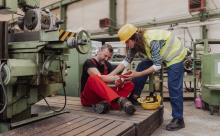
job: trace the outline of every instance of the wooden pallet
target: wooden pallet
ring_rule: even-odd
[[[52,135],[50,136],[63,135],[69,135],[73,136],[74,135],[84,136],[88,135],[97,136],[102,135],[113,136],[117,135],[130,136],[146,136],[151,134],[160,126],[163,121],[163,105],[159,109],[154,111],[144,110],[138,106],[135,115],[130,116],[125,114],[123,111],[111,111],[107,114],[100,114],[94,113],[90,107],[85,107],[81,106],[80,99],[77,97],[67,97],[67,105],[66,109],[71,112],[63,114],[49,118],[36,122],[11,130],[3,135],[20,136],[38,135],[41,136]],[[62,107],[64,102],[64,97],[60,96],[52,97],[47,98],[47,99],[51,106],[56,107]],[[37,111],[46,109],[46,103],[43,101],[38,102],[33,108],[33,112],[37,112]]]

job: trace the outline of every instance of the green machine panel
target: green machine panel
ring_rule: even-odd
[[[17,0],[0,0],[0,9],[1,9],[0,13],[6,14],[15,13],[16,13],[18,6],[17,7],[17,3],[18,5]]]
[[[81,81],[82,68],[83,64],[88,57],[89,59],[90,53],[84,54],[82,54],[78,53],[76,49],[72,49],[70,52],[69,57],[67,64],[70,68],[68,68],[67,73],[68,74],[66,78],[66,92],[67,96],[78,96],[80,95]],[[61,92],[63,92],[62,90]]]
[[[213,106],[219,106],[220,104],[220,53],[214,53],[216,54],[211,54],[203,55],[202,58],[202,97],[203,101],[207,103],[208,105]]]
[[[202,79],[203,83],[208,84],[220,84],[220,53],[214,53],[216,54],[212,54],[204,55],[202,57]]]

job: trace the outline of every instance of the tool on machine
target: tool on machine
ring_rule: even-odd
[[[156,94],[155,91],[151,91],[153,92],[150,92],[149,96],[143,97],[138,98],[137,100],[141,105],[143,108],[143,109],[148,110],[154,110],[158,108],[159,108],[159,107],[161,103],[161,96]]]

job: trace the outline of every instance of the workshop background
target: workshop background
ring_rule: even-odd
[[[28,53],[33,51],[27,47],[33,44],[28,42],[27,46],[22,47],[23,52],[16,46],[25,45],[28,36],[15,42],[9,40],[9,56],[13,58],[2,59],[13,66],[20,69],[14,72],[17,79],[27,82],[31,79],[33,80],[40,79],[42,69],[44,70],[47,83],[48,91],[40,90],[38,86],[45,85],[42,82],[31,84],[31,87],[23,85],[23,82],[18,82],[11,77],[10,67],[2,72],[11,79],[9,84],[5,85],[8,99],[10,101],[5,111],[0,114],[0,133],[7,131],[4,135],[32,135],[36,134],[41,135],[60,135],[64,134],[69,135],[130,135],[140,136],[144,135],[165,136],[163,135],[198,136],[206,135],[214,136],[218,136],[220,132],[219,130],[220,120],[219,116],[220,112],[220,22],[220,0],[40,0],[40,8],[51,11],[58,19],[64,21],[60,26],[64,32],[76,33],[76,35],[83,31],[87,33],[85,43],[77,43],[76,47],[70,47],[65,40],[61,41],[54,38],[52,33],[45,36],[44,47],[48,46],[53,48],[45,48],[46,52],[34,51],[33,56],[29,58]],[[164,29],[172,31],[178,36],[184,46],[188,48],[190,53],[184,60],[184,116],[186,128],[176,132],[169,132],[165,130],[165,126],[171,119],[171,111],[168,92],[166,67],[151,77],[146,83],[142,96],[147,96],[150,90],[156,90],[162,97],[162,105],[156,111],[147,111],[138,106],[137,114],[132,117],[125,116],[121,113],[117,111],[112,111],[106,115],[97,115],[89,108],[82,107],[79,97],[80,91],[82,66],[86,59],[95,55],[100,48],[105,43],[110,43],[114,49],[114,54],[110,62],[115,65],[119,64],[124,58],[126,53],[124,44],[119,41],[117,33],[120,27],[128,22],[138,27],[144,28],[148,30],[153,29]],[[54,117],[47,119],[44,118],[55,115],[45,115],[41,118],[25,120],[29,117],[35,116],[31,111],[44,110],[47,105],[49,109],[56,107],[62,108],[63,103],[70,112],[70,114],[56,113],[59,118]],[[0,14],[0,21],[7,21],[13,25],[17,17],[24,17],[24,12],[19,8],[15,14]],[[51,65],[56,59],[50,56],[50,52],[56,52],[55,54],[62,59],[62,70],[57,69],[60,62],[55,61],[56,65]],[[144,57],[139,53],[129,67],[131,69],[135,69],[137,65]],[[50,82],[51,75],[58,76],[59,80]],[[61,29],[55,28],[45,32],[50,32],[57,31],[57,36]],[[78,49],[80,44],[86,44],[85,49]],[[42,98],[37,98],[39,92],[45,93]],[[33,5],[34,1],[24,0],[18,0],[19,2],[26,1]],[[62,45],[60,49],[52,46],[53,44]],[[31,69],[30,75],[26,75],[21,72],[27,72]],[[114,122],[112,126],[104,124],[107,122]],[[34,63],[40,60],[36,57],[42,58],[42,63]],[[50,104],[41,102],[46,98]],[[12,30],[18,30],[19,26],[14,26]],[[0,0],[0,4],[4,5],[4,0]],[[41,44],[41,39],[34,42]],[[46,31],[42,30],[36,30],[40,33]],[[52,75],[48,74],[51,69],[52,66]],[[62,92],[65,85],[66,92]],[[0,96],[5,99],[2,92]],[[35,123],[36,119],[41,121]],[[50,13],[45,11],[43,14]],[[12,62],[11,59],[17,59]],[[4,28],[4,24],[0,28]],[[11,55],[15,53],[19,55]],[[34,86],[38,88],[30,88]],[[24,90],[28,92],[24,94]],[[1,36],[5,34],[4,31]],[[7,92],[9,89],[11,93]]]

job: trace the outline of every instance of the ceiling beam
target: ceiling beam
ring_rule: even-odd
[[[41,8],[46,9],[54,10],[55,9],[60,8],[60,6],[64,6],[77,2],[82,1],[83,0],[63,0],[56,2],[43,7]]]

